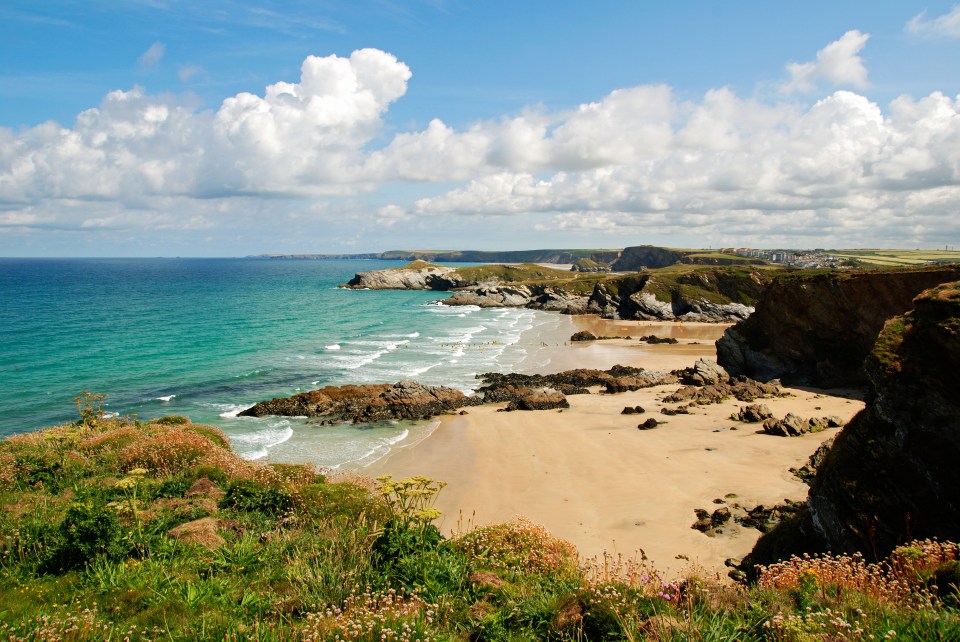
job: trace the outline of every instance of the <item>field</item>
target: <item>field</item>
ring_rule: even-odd
[[[847,258],[856,260],[863,264],[884,267],[909,266],[924,265],[932,262],[945,263],[951,263],[960,262],[960,251],[934,250],[895,250],[859,249],[857,250],[830,250],[829,254],[842,258]]]

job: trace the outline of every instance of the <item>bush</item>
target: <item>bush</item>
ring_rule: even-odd
[[[67,510],[59,529],[63,542],[55,549],[51,561],[52,569],[63,570],[80,567],[99,556],[109,559],[117,559],[125,556],[129,549],[123,538],[123,533],[115,511],[104,504],[91,501],[73,503]]]
[[[224,498],[221,503],[221,507],[230,508],[244,512],[258,512],[271,516],[276,516],[292,510],[295,504],[293,495],[283,489],[267,487],[252,481],[242,480],[230,485]]]

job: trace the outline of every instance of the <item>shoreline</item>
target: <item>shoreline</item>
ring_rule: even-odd
[[[419,443],[394,450],[357,472],[365,475],[428,476],[449,483],[436,500],[444,515],[436,522],[445,535],[525,516],[574,544],[584,559],[609,553],[648,558],[663,573],[678,574],[692,566],[724,576],[726,558],[740,558],[751,550],[760,532],[730,523],[721,535],[711,537],[691,528],[696,507],[714,511],[716,499],[749,507],[805,499],[808,488],[787,469],[802,465],[821,442],[836,434],[836,429],[789,439],[758,433],[758,425],[732,421],[729,414],[744,404],[735,400],[694,409],[690,415],[663,416],[659,399],[680,387],[674,384],[614,395],[598,394],[569,396],[570,408],[562,411],[496,412],[502,404],[469,408],[468,414],[441,418],[440,425]],[[667,371],[690,366],[700,357],[715,359],[714,341],[728,326],[724,324],[609,321],[592,315],[571,316],[573,331],[584,329],[603,336],[633,337],[578,343],[556,335],[540,338],[549,362],[535,371],[545,374],[576,368],[607,368],[619,364]],[[784,388],[793,396],[763,400],[779,418],[791,411],[803,417],[838,415],[846,422],[864,405],[858,399],[818,391]],[[679,344],[647,345],[636,340],[647,333],[678,338]],[[665,424],[655,430],[637,431],[639,421],[652,416]],[[620,415],[622,408],[639,405],[648,410],[642,417]],[[525,360],[517,371],[530,373]]]

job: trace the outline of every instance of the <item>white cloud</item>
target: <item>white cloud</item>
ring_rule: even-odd
[[[915,16],[907,23],[905,30],[909,33],[926,37],[960,38],[960,5],[956,5],[947,13],[932,19],[927,19],[926,10]]]
[[[885,108],[857,93],[838,90],[809,105],[742,98],[728,88],[713,89],[698,98],[679,100],[669,85],[620,88],[595,101],[555,114],[541,107],[456,129],[435,118],[421,131],[401,132],[384,141],[384,117],[391,104],[405,94],[411,71],[391,54],[369,48],[344,57],[307,57],[296,82],[276,82],[259,95],[244,92],[228,98],[214,111],[203,111],[172,98],[151,96],[140,87],[109,93],[98,107],[82,112],[70,129],[51,122],[18,132],[0,128],[0,230],[145,230],[176,234],[202,229],[260,241],[268,237],[309,246],[310,235],[352,244],[365,233],[400,247],[399,234],[460,233],[463,245],[476,245],[505,227],[488,223],[491,217],[570,245],[607,234],[613,246],[650,238],[694,238],[696,244],[866,245],[940,242],[960,236],[960,100],[938,93],[918,99],[902,95]],[[852,31],[817,54],[817,80],[861,79],[850,64],[867,37]]]
[[[157,65],[164,56],[166,51],[166,47],[163,43],[158,41],[152,44],[138,59],[141,65],[148,68]]]
[[[782,85],[781,89],[784,93],[807,92],[814,90],[821,79],[835,85],[851,85],[858,88],[866,88],[868,72],[859,54],[869,38],[869,34],[864,34],[857,30],[852,30],[845,33],[842,37],[819,50],[815,61],[802,63],[788,63],[786,67],[791,79]]]

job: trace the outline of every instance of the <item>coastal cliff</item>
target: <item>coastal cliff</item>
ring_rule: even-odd
[[[360,273],[341,287],[352,289],[405,289],[453,291],[453,295],[441,302],[447,305],[475,305],[481,307],[523,307],[572,314],[597,314],[606,318],[637,320],[678,320],[708,322],[736,322],[747,318],[753,311],[752,305],[772,278],[773,271],[725,267],[688,267],[628,274],[582,273],[530,264],[510,265],[489,265],[461,268],[453,268],[416,261],[404,267]]]
[[[870,388],[866,407],[843,429],[821,463],[811,483],[806,514],[792,526],[774,531],[759,542],[751,557],[759,563],[790,554],[823,549],[845,553],[860,552],[869,558],[878,558],[911,539],[936,537],[944,540],[960,536],[960,398],[960,383],[955,375],[960,367],[960,283],[952,282],[923,292],[913,302],[913,311],[887,321],[864,365]]]
[[[787,382],[806,383],[826,387],[864,384],[865,376],[861,367],[885,321],[910,309],[912,299],[924,290],[945,282],[960,279],[960,266],[891,269],[860,272],[803,272],[781,275],[767,286],[754,314],[744,321],[729,329],[717,343],[718,362],[730,373],[762,380],[779,378]]]

